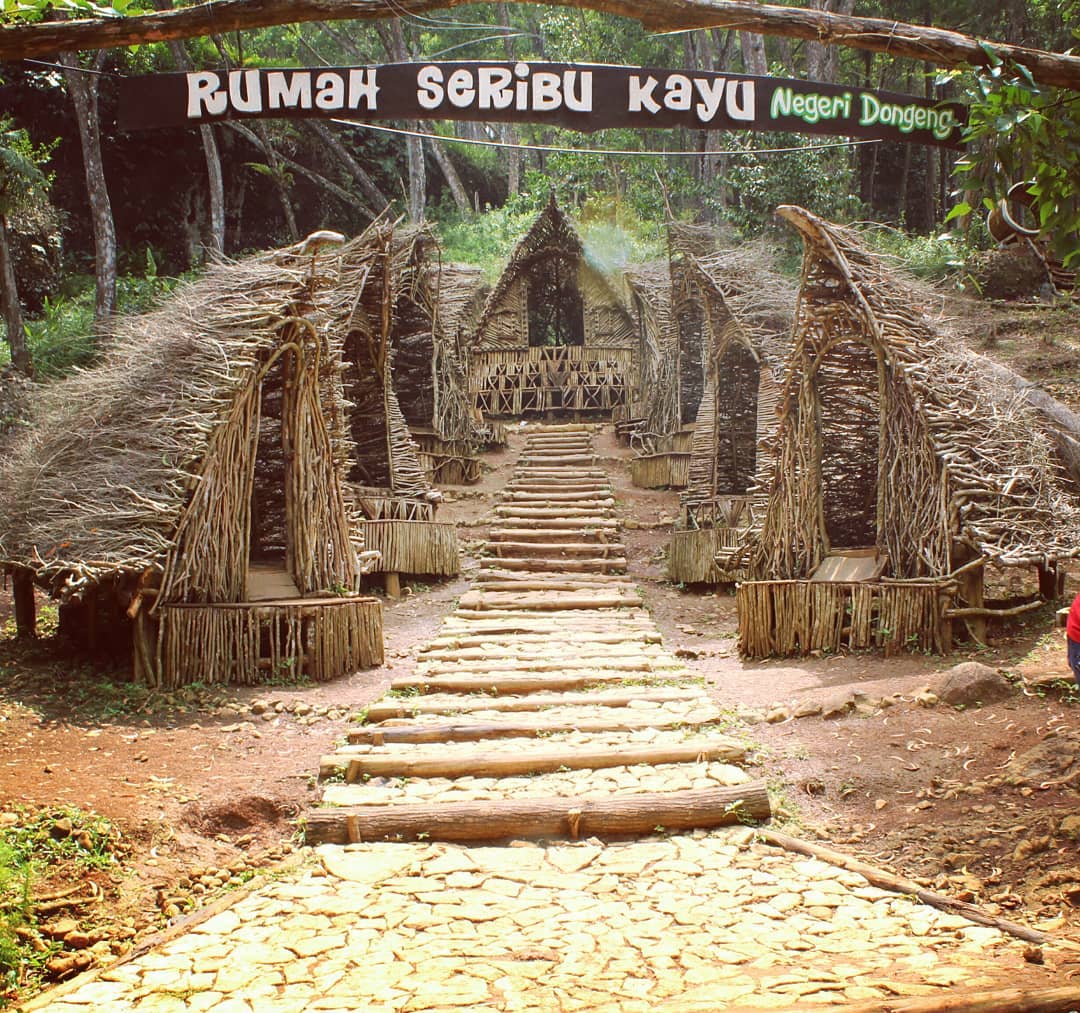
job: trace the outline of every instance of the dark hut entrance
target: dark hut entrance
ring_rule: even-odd
[[[825,532],[831,549],[873,548],[877,543],[877,502],[881,417],[878,358],[864,343],[856,339],[846,339],[832,346],[818,363],[816,385],[820,415],[821,490]]]
[[[287,568],[289,536],[287,493],[290,453],[286,445],[287,436],[283,420],[291,414],[285,402],[295,368],[292,352],[277,357],[263,379],[260,392],[255,462],[250,501],[249,560],[247,599],[251,601],[296,598],[301,594]]]
[[[758,397],[760,381],[760,369],[758,361],[746,345],[739,342],[731,344],[718,366],[715,403],[716,453],[712,494],[744,496],[754,481],[757,462]]]
[[[583,298],[577,283],[577,262],[563,256],[550,256],[534,265],[528,279],[527,310],[528,328],[528,343],[530,347],[549,347],[582,346],[585,342]]]

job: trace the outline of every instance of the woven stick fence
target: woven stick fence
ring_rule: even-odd
[[[740,653],[747,658],[781,657],[874,648],[891,654],[907,650],[945,652],[948,648],[946,610],[951,600],[950,581],[937,581],[897,584],[815,582],[811,581],[746,581],[739,584],[736,594]]]
[[[320,681],[383,663],[381,603],[377,599],[365,597],[268,603],[239,603],[228,605],[170,605],[160,608],[160,686],[170,688],[195,682],[249,684],[303,676]]]

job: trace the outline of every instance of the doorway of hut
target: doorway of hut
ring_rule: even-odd
[[[571,362],[566,349],[582,347],[585,343],[584,300],[578,284],[576,260],[559,254],[547,256],[535,262],[528,274],[526,301],[527,335],[530,349],[540,349],[539,355],[531,359],[534,365],[534,375],[527,378],[527,386],[542,394],[542,402],[529,407],[557,412],[566,407],[564,396]]]
[[[745,496],[755,480],[757,465],[759,390],[761,382],[761,368],[752,351],[741,342],[732,342],[716,366],[714,372],[715,438],[710,496]]]
[[[880,365],[877,354],[856,338],[850,337],[830,343],[818,359],[815,383],[819,416],[821,493],[825,533],[831,550],[834,554],[859,550],[874,550],[877,544],[878,522],[878,477],[881,419]]]
[[[289,537],[287,491],[291,459],[290,436],[285,420],[291,416],[286,402],[295,365],[294,354],[290,351],[277,357],[262,379],[256,418],[255,453],[250,497],[249,558],[246,598],[250,601],[286,600],[301,598],[301,593],[288,569]]]

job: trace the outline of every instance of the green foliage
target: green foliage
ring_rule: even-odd
[[[483,268],[487,279],[492,282],[498,278],[515,244],[526,233],[537,212],[530,208],[520,209],[514,204],[509,203],[504,207],[490,210],[481,216],[462,217],[455,213],[449,214],[438,223],[444,261],[474,264]]]
[[[1080,253],[1080,189],[1076,184],[1076,168],[1080,155],[1080,94],[1035,84],[1027,68],[998,56],[988,44],[984,44],[992,65],[974,74],[952,73],[943,77],[965,84],[971,113],[965,135],[969,153],[956,167],[958,182],[962,191],[979,191],[989,207],[1014,184],[1028,180],[1027,194],[1032,197],[1032,212],[1043,237],[1066,266],[1076,266]],[[966,201],[950,212],[950,217],[974,210]]]
[[[850,194],[849,173],[844,148],[811,149],[807,147],[806,138],[790,134],[766,132],[752,135],[748,143],[725,133],[720,143],[725,147],[744,148],[746,152],[733,158],[725,180],[736,200],[722,205],[716,193],[705,194],[703,202],[723,220],[727,220],[749,234],[757,234],[765,230],[773,220],[774,209],[781,204],[797,204],[828,219],[846,221],[858,215],[861,210],[858,200]],[[792,148],[790,151],[762,151],[762,149]]]
[[[923,236],[888,227],[866,230],[863,235],[869,246],[877,252],[897,258],[907,272],[917,277],[933,280],[944,280],[954,275],[963,268],[972,248],[982,244],[978,238],[985,236],[985,229],[981,224],[972,226],[967,235],[949,232],[936,235]]]
[[[98,346],[94,328],[94,279],[89,276],[73,276],[69,281],[69,293],[45,298],[42,310],[38,318],[26,320],[27,341],[39,380],[56,379],[91,363],[97,355]],[[136,313],[148,310],[164,295],[171,291],[181,279],[160,277],[151,251],[147,248],[145,274],[121,276],[118,280],[117,299],[118,313]],[[6,348],[0,349],[0,368],[7,363],[8,352]]]

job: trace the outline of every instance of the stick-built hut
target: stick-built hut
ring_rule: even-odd
[[[507,266],[489,295],[469,343],[468,371],[472,401],[485,418],[505,418],[562,413],[617,420],[625,416],[635,382],[637,334],[629,312],[606,277],[588,262],[580,235],[552,196],[532,227],[516,246]]]
[[[683,282],[696,298],[702,325],[706,378],[697,414],[689,463],[689,479],[669,552],[670,580],[683,583],[728,583],[746,577],[744,555],[760,521],[764,495],[760,484],[765,467],[764,441],[777,424],[776,409],[786,361],[797,289],[773,268],[771,251],[761,242],[749,242],[732,249],[702,253],[687,249],[682,255]]]
[[[1053,447],[1021,395],[997,385],[978,356],[945,340],[916,308],[913,293],[850,232],[829,224],[800,208],[783,206],[778,213],[802,233],[805,250],[789,370],[781,396],[769,494],[760,537],[749,559],[750,579],[737,592],[740,651],[752,657],[871,647],[949,651],[955,619],[963,619],[979,640],[988,616],[1011,614],[1039,603],[990,610],[982,598],[986,564],[1038,567],[1043,598],[1061,593],[1059,562],[1080,551],[1080,506],[1074,491],[1064,485]]]
[[[481,477],[480,449],[493,440],[492,426],[484,424],[479,412],[472,406],[467,391],[468,383],[459,352],[464,333],[476,323],[489,290],[480,268],[468,264],[441,263],[433,237],[424,233],[413,246],[423,259],[415,268],[414,282],[403,285],[394,314],[395,323],[393,337],[395,386],[408,394],[402,408],[419,450],[419,459],[431,484],[475,484]]]
[[[634,266],[624,271],[623,277],[638,334],[639,387],[631,404],[631,417],[617,427],[626,432],[637,454],[631,461],[631,477],[635,485],[646,488],[684,488],[688,482],[692,429],[681,425],[679,404],[678,359],[678,336],[672,300],[670,265],[667,259]]]
[[[0,476],[0,564],[13,574],[20,632],[34,631],[34,583],[61,602],[61,629],[87,649],[115,648],[133,637],[135,675],[151,685],[174,686],[194,682],[255,683],[289,674],[323,680],[382,662],[382,625],[379,601],[359,595],[361,560],[343,497],[340,360],[316,322],[311,303],[325,260],[310,244],[212,267],[202,279],[179,288],[158,310],[120,322],[101,364],[39,392],[32,426],[11,449]]]
[[[417,246],[424,234],[412,228],[399,229],[382,220],[340,250],[338,283],[320,293],[319,310],[344,362],[343,382],[347,401],[346,424],[351,447],[347,465],[346,493],[353,510],[353,519],[368,549],[381,554],[372,571],[384,574],[388,592],[397,594],[400,574],[450,576],[459,572],[460,559],[454,525],[434,520],[439,495],[432,490],[395,391],[392,338],[397,324],[406,334],[421,299],[422,261]],[[406,371],[403,381],[416,388],[415,397],[428,397],[431,377],[428,372],[418,377]]]

